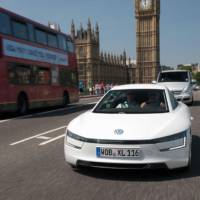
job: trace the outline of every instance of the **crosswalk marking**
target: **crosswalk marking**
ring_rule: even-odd
[[[66,135],[64,134],[61,135],[46,141],[39,144],[39,146],[42,146],[52,142],[59,139],[64,137]]]
[[[55,129],[49,130],[42,133],[40,133],[36,135],[23,139],[16,142],[10,144],[11,146],[19,144],[30,140],[38,137],[49,133],[55,132],[62,129],[66,129],[68,127],[66,126],[63,126],[59,127]]]
[[[50,137],[44,136],[35,137],[38,139],[48,140],[52,138]]]

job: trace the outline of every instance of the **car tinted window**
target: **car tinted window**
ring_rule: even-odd
[[[160,73],[159,77],[158,82],[188,82],[190,78],[189,79],[188,72],[163,72],[165,73]]]
[[[161,113],[168,112],[168,106],[166,98],[165,91],[164,90],[146,89],[135,89],[131,90],[112,90],[106,94],[106,95],[102,100],[97,106],[94,111],[96,113],[133,113],[137,114],[144,113]]]

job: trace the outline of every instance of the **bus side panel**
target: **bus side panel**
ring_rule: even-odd
[[[18,98],[22,93],[26,95],[28,101],[29,107],[31,103],[31,100],[35,98],[35,88],[31,86],[18,85],[14,85],[10,84],[8,88],[9,92],[8,99],[9,97],[9,100],[15,104],[15,111],[17,108],[17,104]]]
[[[11,111],[15,110],[15,106],[13,101],[9,98],[9,94],[12,92],[9,89],[9,85],[7,75],[7,68],[6,63],[3,58],[2,60],[1,58],[0,63],[0,111]]]
[[[63,101],[63,91],[64,91],[60,85],[52,85],[51,88],[51,98],[54,99],[54,104],[57,105],[62,105]]]
[[[3,47],[1,34],[0,36],[0,60],[3,56]]]

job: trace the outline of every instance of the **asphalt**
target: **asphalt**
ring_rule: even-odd
[[[200,200],[200,158],[199,154],[200,150],[200,91],[195,93],[195,101],[194,105],[190,107],[194,119],[192,127],[193,136],[192,159],[192,169],[188,172],[176,170],[175,171],[157,170],[138,171],[130,170],[118,170],[96,169],[86,168],[79,171],[74,171],[64,162],[63,144],[65,128],[71,120],[92,107],[86,103],[92,103],[98,100],[94,97],[85,99],[77,105],[73,105],[66,108],[56,108],[56,111],[52,110],[49,112],[46,110],[31,112],[28,116],[21,117],[9,115],[1,116],[0,123],[0,200],[80,200],[123,200],[180,200]]]

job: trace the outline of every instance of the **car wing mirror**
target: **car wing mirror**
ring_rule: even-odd
[[[152,82],[152,84],[156,84],[157,83],[154,79]]]

